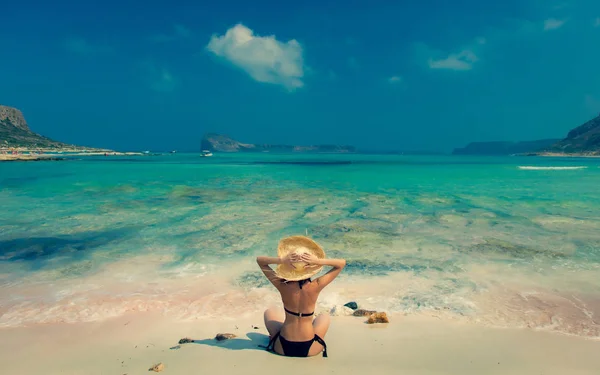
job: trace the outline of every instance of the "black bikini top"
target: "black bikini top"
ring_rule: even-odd
[[[301,280],[298,281],[299,286],[300,290],[304,284],[312,282],[310,278],[307,279]]]
[[[314,311],[310,313],[299,313],[293,312],[284,307],[284,310],[288,313],[292,315],[297,316],[301,318],[302,317],[312,316],[314,313]]]

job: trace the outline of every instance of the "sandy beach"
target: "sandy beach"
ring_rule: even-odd
[[[32,161],[53,160],[57,160],[60,158],[53,154],[0,154],[0,161]]]
[[[176,322],[165,316],[136,313],[108,321],[96,323],[42,325],[22,328],[4,329],[0,337],[0,357],[5,374],[145,374],[152,365],[162,362],[165,366],[163,374],[181,374],[200,373],[255,374],[273,371],[290,375],[312,373],[361,373],[365,372],[391,374],[533,374],[556,375],[597,374],[600,367],[600,342],[585,339],[523,329],[497,329],[444,321],[431,317],[392,315],[390,324],[367,325],[361,317],[334,317],[326,339],[329,357],[287,358],[266,352],[258,345],[266,345],[268,340],[260,315],[244,320],[199,320],[195,322]],[[220,332],[235,333],[238,337],[229,341],[217,342],[213,337]],[[191,337],[195,342],[177,346],[179,338]]]
[[[40,154],[21,154],[0,154],[0,161],[33,161],[56,160],[61,160],[68,156],[70,157],[77,156],[132,156],[143,155],[142,153],[132,152],[116,152],[112,151],[108,152],[82,152],[60,151],[61,152],[56,152]]]

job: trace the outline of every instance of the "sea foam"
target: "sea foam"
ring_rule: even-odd
[[[588,167],[586,166],[534,166],[518,166],[518,169],[525,170],[576,170],[585,169]]]

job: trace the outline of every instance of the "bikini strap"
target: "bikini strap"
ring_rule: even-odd
[[[275,342],[280,335],[280,331],[278,331],[269,342],[269,343],[266,348],[266,350],[271,352],[275,352],[274,348]]]
[[[314,341],[316,341],[323,346],[324,350],[323,351],[323,357],[328,357],[327,352],[327,346],[325,342],[322,338],[315,334]]]
[[[297,316],[301,318],[301,317],[312,316],[314,313],[314,311],[310,313],[299,313],[293,312],[284,307],[284,310],[288,313],[292,315]]]
[[[307,283],[311,283],[312,281],[309,277],[308,279],[300,280],[298,282],[299,288],[302,289],[303,285]]]

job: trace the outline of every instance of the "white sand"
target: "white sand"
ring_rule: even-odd
[[[253,321],[213,321],[201,320],[191,323],[171,322],[168,318],[137,313],[125,317],[100,323],[64,324],[5,329],[0,330],[0,357],[3,374],[150,374],[147,368],[161,361],[167,366],[161,374],[269,374],[356,374],[360,373],[411,374],[491,374],[598,375],[600,367],[600,342],[544,332],[514,329],[495,329],[444,321],[434,318],[392,316],[390,325],[366,325],[363,318],[347,317],[335,317],[326,340],[330,357],[294,358],[281,357],[267,352],[256,346],[267,342],[261,316],[257,315]],[[230,332],[239,335],[238,339],[217,343],[213,338],[217,332]],[[170,350],[180,339],[187,336],[202,342],[181,345],[180,350]],[[254,330],[251,325],[258,325],[260,329]]]

